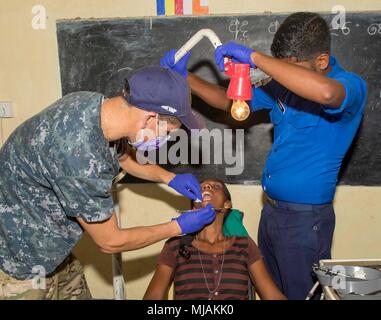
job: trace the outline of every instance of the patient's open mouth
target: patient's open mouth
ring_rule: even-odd
[[[211,200],[213,195],[212,196],[212,192],[208,191],[204,191],[203,193],[202,191],[202,200],[205,201],[209,201]]]

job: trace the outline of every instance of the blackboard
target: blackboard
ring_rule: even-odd
[[[194,33],[203,28],[209,28],[215,31],[223,42],[234,40],[268,54],[274,33],[287,14],[264,14],[258,15],[185,17],[170,17],[98,20],[62,20],[57,22],[57,35],[62,88],[62,95],[75,91],[84,90],[96,91],[111,96],[119,94],[126,77],[139,67],[159,64],[159,60],[165,52],[172,48],[180,48]],[[344,162],[340,175],[339,183],[349,185],[381,185],[381,12],[347,13],[344,25],[335,14],[322,14],[331,26],[332,42],[332,54],[336,56],[343,67],[360,75],[367,81],[368,97],[362,125]],[[266,112],[253,113],[247,121],[240,123],[232,120],[229,114],[211,108],[195,97],[193,103],[194,109],[204,117],[208,128],[245,128],[244,172],[239,175],[226,175],[226,165],[178,165],[170,170],[177,172],[194,172],[200,179],[208,177],[218,177],[230,183],[259,184],[263,167],[272,143],[272,128]],[[226,79],[214,66],[214,49],[206,38],[195,47],[189,65],[190,70],[205,79],[217,83],[226,84]]]

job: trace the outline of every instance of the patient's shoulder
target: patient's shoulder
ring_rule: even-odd
[[[234,245],[235,245],[242,248],[248,248],[250,243],[254,241],[249,237],[242,237],[236,236],[235,239]]]
[[[234,245],[236,247],[244,249],[249,253],[249,255],[253,254],[257,257],[261,256],[260,250],[255,242],[252,238],[248,236],[249,237],[236,237],[236,239]]]

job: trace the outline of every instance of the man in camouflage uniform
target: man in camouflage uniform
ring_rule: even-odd
[[[91,92],[78,92],[67,95],[22,124],[13,132],[0,151],[0,299],[86,299],[91,297],[83,273],[83,267],[70,253],[86,230],[103,252],[112,253],[133,250],[182,233],[194,232],[213,220],[216,213],[210,208],[184,214],[169,222],[158,225],[125,229],[119,228],[115,217],[110,189],[114,178],[119,172],[120,166],[128,172],[138,177],[166,183],[182,194],[192,199],[201,198],[200,187],[195,177],[189,174],[175,175],[155,165],[140,165],[125,154],[119,156],[115,148],[110,148],[110,143],[125,140],[138,148],[146,146],[157,147],[170,131],[177,129],[181,123],[190,129],[197,128],[197,122],[190,110],[189,89],[184,79],[172,71],[157,67],[148,67],[139,70],[129,78],[126,95],[104,100],[102,94]],[[143,128],[155,132],[155,140],[142,139],[140,133]],[[163,133],[158,132],[158,117],[167,121],[167,130]]]

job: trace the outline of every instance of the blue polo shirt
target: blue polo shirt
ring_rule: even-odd
[[[310,101],[295,94],[273,80],[263,87],[253,88],[253,98],[251,102],[251,108],[253,112],[262,109],[270,109],[270,119],[274,126],[274,142],[266,162],[262,177],[262,185],[265,192],[273,199],[295,203],[310,204],[323,204],[332,202],[335,192],[338,174],[343,159],[359,127],[363,113],[366,99],[366,83],[362,78],[355,74],[344,70],[332,55],[330,61],[331,70],[327,76],[338,81],[344,86],[346,94],[344,101],[339,108],[335,108]]]

